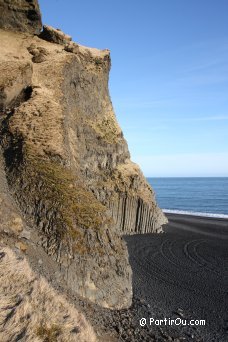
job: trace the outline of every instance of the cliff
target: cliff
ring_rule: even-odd
[[[5,20],[1,19],[0,28],[1,49],[0,54],[0,72],[2,76],[0,83],[0,138],[3,156],[2,167],[2,177],[7,179],[6,189],[8,205],[13,206],[16,212],[20,212],[19,221],[28,226],[38,235],[37,243],[57,266],[68,286],[72,291],[105,307],[114,308],[128,307],[131,303],[132,295],[131,270],[129,266],[127,248],[120,235],[138,233],[159,232],[166,219],[156,203],[153,192],[137,165],[131,162],[127,145],[114,114],[108,91],[108,79],[111,62],[109,51],[88,48],[72,42],[71,37],[46,25],[41,34],[36,36],[40,31],[40,15],[37,1],[15,1],[21,9],[6,5],[13,1],[0,1],[10,19],[8,27]],[[31,4],[36,14],[32,23],[27,19]],[[19,26],[17,18],[21,18]]]

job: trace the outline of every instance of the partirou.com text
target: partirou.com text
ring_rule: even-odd
[[[148,325],[148,326],[155,325],[160,326],[165,325],[169,325],[169,326],[173,325],[180,326],[180,325],[187,326],[203,326],[207,323],[206,322],[205,320],[195,320],[193,319],[189,320],[182,318],[178,318],[180,317],[173,319],[169,318],[157,319],[150,317],[152,318],[142,318],[139,320],[140,326],[143,326],[141,327]]]

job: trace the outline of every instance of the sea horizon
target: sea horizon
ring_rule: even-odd
[[[228,178],[228,176],[146,176],[147,179],[152,178]]]
[[[166,213],[206,217],[222,218],[227,219],[228,217],[228,177],[147,177],[147,179],[154,191],[158,204],[165,214]]]

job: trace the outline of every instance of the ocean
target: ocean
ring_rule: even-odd
[[[204,216],[209,217],[213,217],[228,218],[228,177],[195,177],[193,178],[147,178],[155,192],[158,205],[162,208],[164,212]]]

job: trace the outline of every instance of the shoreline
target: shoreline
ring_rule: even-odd
[[[171,234],[183,234],[187,232],[196,233],[194,234],[203,235],[208,237],[212,237],[220,239],[228,239],[228,219],[223,218],[207,217],[188,215],[168,213],[165,215],[168,219],[168,224],[164,225],[164,232],[168,232]]]
[[[198,212],[181,210],[163,209],[161,209],[165,215],[179,215],[193,217],[206,218],[219,219],[223,219],[228,220],[228,215],[226,214],[210,213]]]
[[[192,220],[190,219],[202,221],[203,220],[208,220],[210,222],[214,222],[218,221],[222,223],[223,222],[227,222],[228,224],[228,216],[227,218],[219,217],[204,216],[189,214],[174,213],[170,213],[164,212],[164,213],[167,217],[171,219],[176,218],[182,219],[186,220],[184,219]]]

